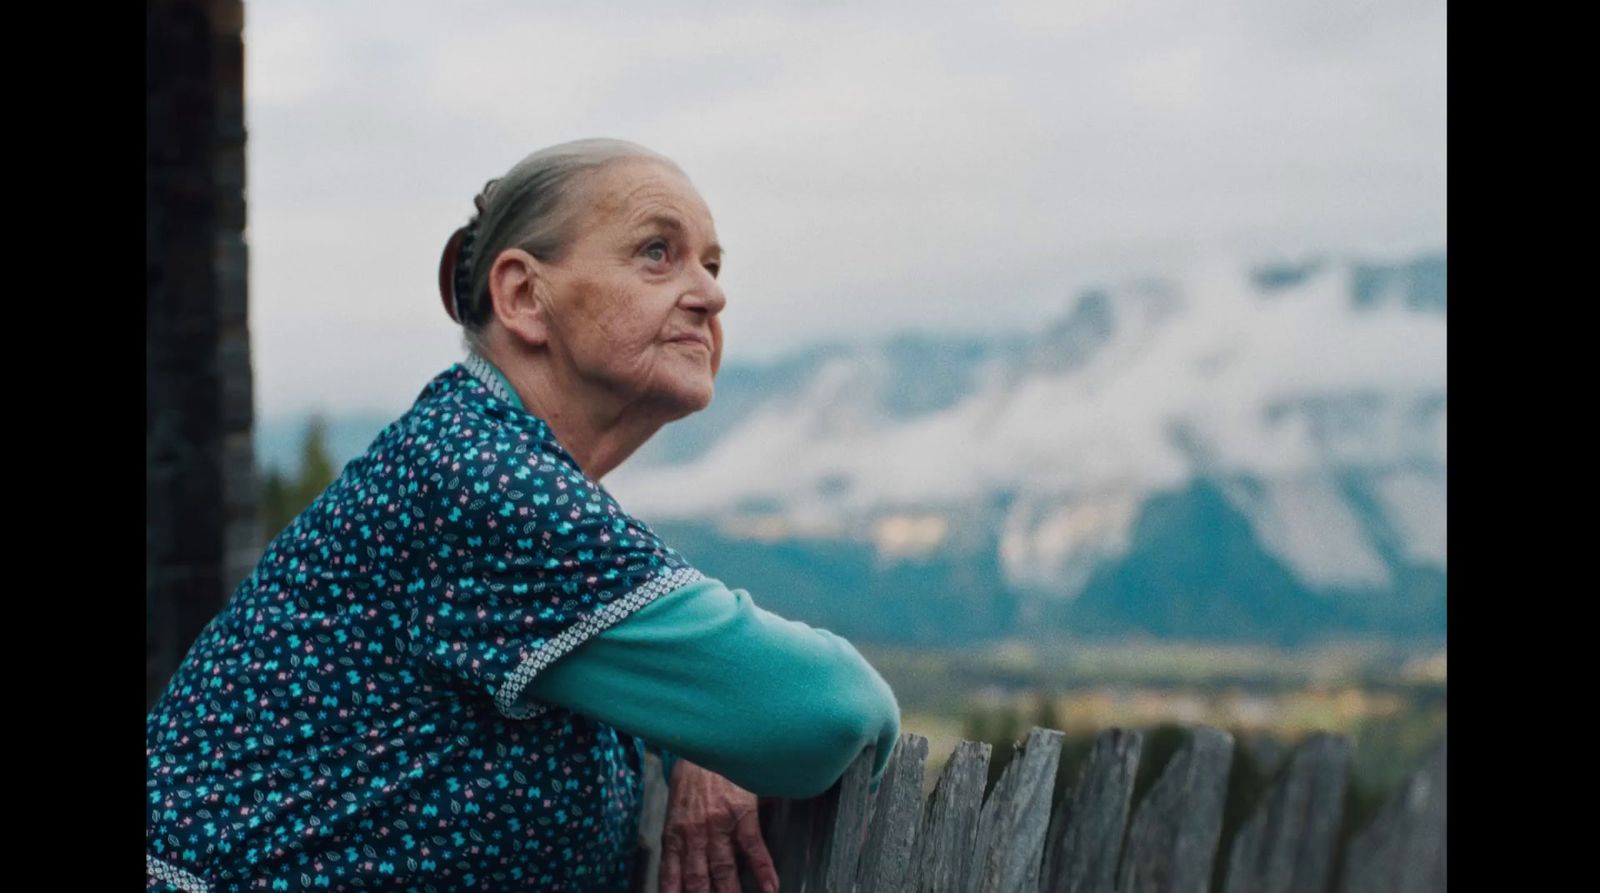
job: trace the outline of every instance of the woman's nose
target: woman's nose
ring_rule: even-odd
[[[684,306],[705,312],[710,316],[715,316],[725,308],[726,298],[719,281],[702,267],[696,283],[684,297],[682,302]]]

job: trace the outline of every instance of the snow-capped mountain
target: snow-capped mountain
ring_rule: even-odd
[[[865,579],[835,582],[880,593],[891,574],[915,594],[969,606],[975,595],[952,592],[952,576],[991,566],[996,587],[982,598],[1007,601],[995,622],[1004,627],[1286,639],[1351,630],[1442,635],[1445,590],[1446,264],[1440,253],[1393,264],[1331,259],[1259,266],[1207,263],[1170,280],[1127,283],[1080,294],[1034,336],[996,339],[907,336],[876,344],[822,346],[773,364],[724,368],[711,409],[669,427],[606,481],[628,511],[699,545],[691,557],[715,571],[719,557],[740,554],[738,571],[767,583],[781,605],[803,566],[779,576],[759,549],[861,549]]]

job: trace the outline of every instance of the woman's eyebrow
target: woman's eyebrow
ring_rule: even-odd
[[[655,214],[639,220],[633,224],[632,229],[637,230],[659,228],[681,233],[685,229],[681,221],[676,217],[666,214]]]

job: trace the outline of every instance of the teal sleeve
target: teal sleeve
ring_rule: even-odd
[[[865,747],[876,746],[871,785],[876,789],[900,732],[899,709],[891,688],[850,643],[830,632],[780,617],[757,606],[744,590],[730,590],[715,580],[704,580],[670,592],[593,637],[535,677],[524,695],[596,718],[714,772],[761,796],[812,797],[828,789]]]

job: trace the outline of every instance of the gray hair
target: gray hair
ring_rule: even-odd
[[[452,246],[460,236],[459,251],[451,276],[459,296],[459,316],[469,348],[482,349],[481,334],[491,314],[488,278],[494,259],[507,248],[518,248],[543,261],[558,261],[572,240],[571,225],[576,214],[570,198],[583,178],[616,161],[645,157],[677,168],[669,159],[643,146],[618,139],[593,138],[568,142],[536,151],[520,161],[505,176],[489,182],[474,200],[479,213],[451,239]],[[447,310],[451,302],[446,294]]]

